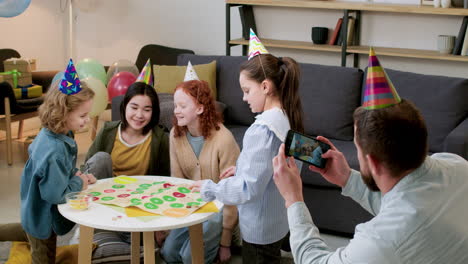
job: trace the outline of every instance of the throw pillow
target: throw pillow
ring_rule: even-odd
[[[155,83],[154,87],[158,93],[174,93],[175,88],[179,83],[183,82],[187,66],[176,66],[154,65],[154,79]],[[194,65],[194,68],[200,80],[204,80],[208,82],[214,98],[217,98],[216,81],[216,61],[212,61],[211,63],[205,64]]]

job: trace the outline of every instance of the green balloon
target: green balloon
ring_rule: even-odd
[[[99,80],[105,85],[107,85],[107,75],[104,66],[98,61],[94,59],[88,58],[81,60],[75,65],[78,75],[81,80],[90,77],[92,77]]]

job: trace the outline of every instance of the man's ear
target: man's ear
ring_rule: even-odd
[[[366,154],[365,157],[368,164],[369,169],[373,175],[379,177],[377,176],[381,175],[382,169],[382,163],[372,155],[370,154]]]

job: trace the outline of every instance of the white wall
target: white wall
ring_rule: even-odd
[[[119,59],[128,59],[134,62],[140,48],[146,44],[153,43],[174,47],[192,49],[198,54],[225,54],[225,3],[221,0],[79,0],[93,5],[85,11],[76,9],[74,19],[75,61],[88,57],[97,59],[106,66]],[[39,58],[39,69],[62,69],[68,55],[68,11],[60,13],[60,1],[63,5],[66,0],[42,0],[32,2],[28,10],[18,17],[9,19],[0,18],[0,27],[5,34],[12,37],[14,31],[19,37],[0,38],[0,47],[11,47],[17,49],[24,57]],[[436,35],[443,34],[457,35],[463,17],[455,16],[439,16],[370,12],[363,12],[363,21],[361,43],[371,45],[436,50]],[[268,38],[310,41],[311,26],[324,26],[333,29],[338,18],[342,15],[342,11],[289,8],[255,7],[255,11],[259,36]],[[442,62],[429,60],[379,56],[384,67],[415,72],[463,77],[468,77],[468,64],[461,62]],[[340,66],[340,54],[334,53],[280,49],[269,49],[277,56],[290,56],[301,62],[306,62]],[[237,8],[232,8],[232,37],[236,38],[241,36],[240,24]],[[362,69],[367,63],[367,56],[361,54],[360,65]],[[241,48],[232,48],[232,55],[240,55]],[[349,66],[353,56],[349,56]]]

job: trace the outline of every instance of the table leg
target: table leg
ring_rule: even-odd
[[[202,223],[201,223],[189,227],[190,240],[192,257],[192,263],[195,264],[203,264],[204,262],[204,255],[203,234],[203,228]]]
[[[139,264],[140,262],[140,232],[132,232],[131,235],[131,264]]]
[[[92,255],[92,240],[94,232],[94,228],[82,225],[80,225],[80,235],[78,251],[78,263],[81,264],[87,264],[91,263]]]
[[[154,232],[143,232],[144,255],[144,264],[155,264],[155,249]]]

